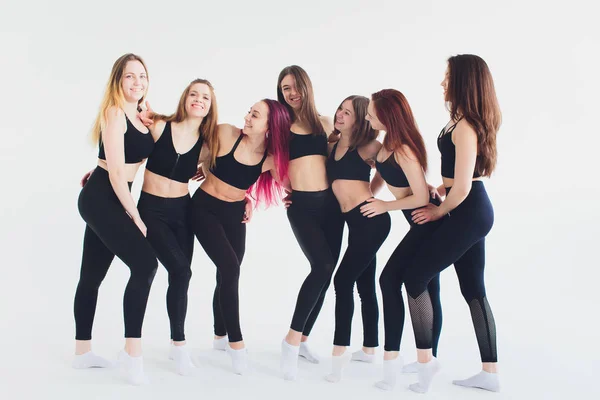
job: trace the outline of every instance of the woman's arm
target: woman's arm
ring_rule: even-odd
[[[124,140],[124,132],[125,120],[124,112],[119,108],[113,106],[106,111],[106,126],[102,133],[102,139],[104,147],[108,172],[111,185],[117,197],[126,211],[136,224],[142,233],[146,236],[146,228],[141,219],[134,201],[129,190],[125,167]]]
[[[365,216],[370,217],[378,215],[388,211],[410,209],[422,207],[429,203],[429,192],[422,168],[419,162],[412,152],[408,147],[404,146],[402,152],[395,152],[394,156],[407,177],[412,194],[398,200],[390,201],[384,201],[377,199],[368,199],[369,204],[362,206],[361,211]]]
[[[470,192],[472,184],[473,172],[475,168],[477,153],[477,136],[474,130],[465,120],[460,122],[452,133],[456,151],[454,180],[452,189],[440,206],[435,206],[430,204],[425,208],[413,212],[413,221],[420,224],[439,219],[460,205]]]

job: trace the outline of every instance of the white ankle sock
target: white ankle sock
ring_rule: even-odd
[[[133,385],[140,385],[147,384],[148,380],[144,373],[143,364],[143,356],[133,357],[128,354],[122,349],[119,353],[118,358],[120,365],[124,368],[125,376],[129,383]]]
[[[485,371],[481,371],[481,372],[467,379],[463,380],[454,380],[453,384],[460,386],[478,388],[494,392],[500,392],[500,387],[499,378],[497,373],[489,373]]]
[[[349,363],[351,357],[347,353],[340,356],[332,356],[332,373],[328,375],[324,378],[328,381],[332,383],[336,383],[340,381],[342,377],[344,367]]]
[[[403,366],[402,369],[402,373],[407,374],[419,373],[418,372],[418,362],[415,361],[415,362],[410,363]]]
[[[300,346],[295,346],[290,344],[284,339],[281,345],[281,360],[280,365],[284,380],[295,380],[297,376],[298,368],[298,361]]]
[[[227,349],[228,345],[228,339],[226,335],[225,337],[218,339],[214,339],[213,342],[213,349],[217,350],[224,351]]]
[[[110,361],[93,353],[92,351],[88,351],[88,352],[81,355],[76,355],[72,362],[72,367],[76,369],[97,368],[110,368],[114,366],[113,362]]]
[[[371,363],[375,362],[375,355],[373,354],[369,354],[365,353],[363,349],[361,349],[351,354],[352,355],[351,360],[354,361],[358,361],[362,362]]]
[[[304,358],[308,361],[314,364],[319,364],[320,361],[318,357],[313,353],[311,351],[306,342],[301,342],[299,350],[299,356]]]
[[[227,355],[228,353],[232,360],[232,365],[233,369],[236,374],[241,375],[247,373],[248,369],[248,357],[246,348],[238,349],[240,350],[233,349],[228,345],[226,348]]]
[[[192,360],[191,355],[188,350],[187,345],[177,346],[172,344],[170,347],[170,354],[169,358],[175,361],[176,367],[176,372],[181,375],[186,376],[192,374],[195,367]]]
[[[438,360],[433,356],[432,360],[426,363],[418,363],[418,382],[413,384],[409,385],[409,389],[415,392],[420,393],[425,393],[428,391],[434,376],[439,370],[441,366]]]
[[[392,390],[396,384],[396,380],[398,371],[402,368],[403,362],[402,358],[403,357],[399,356],[395,359],[389,360],[383,360],[383,380],[375,383],[375,386],[381,389],[386,390]]]

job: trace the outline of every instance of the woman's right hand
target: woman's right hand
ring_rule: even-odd
[[[202,167],[200,167],[194,176],[192,176],[191,180],[198,182],[203,181],[201,180],[205,179],[205,175]]]
[[[283,200],[284,207],[287,208],[292,204],[292,200],[291,195],[292,197],[292,192],[286,189],[285,188],[285,193],[286,193],[285,197],[281,200]]]
[[[147,235],[147,228],[143,221],[142,220],[140,216],[133,218],[132,217],[133,221],[140,230],[144,236],[145,238]]]
[[[95,168],[85,174],[82,178],[80,182],[81,187],[84,187],[92,173],[94,172]]]
[[[139,118],[145,126],[150,126],[154,123],[153,119],[156,113],[152,110],[148,101],[145,102],[146,108],[147,109],[144,109],[137,114]]]
[[[427,185],[431,197],[441,202],[442,200],[441,196],[439,192],[436,187],[429,184]]]

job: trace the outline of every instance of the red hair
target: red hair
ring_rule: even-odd
[[[383,143],[386,150],[394,152],[401,149],[404,144],[413,152],[424,172],[427,172],[427,155],[424,142],[416,124],[412,111],[408,102],[404,95],[399,91],[392,89],[385,89],[371,95],[376,116],[385,127],[386,133]]]

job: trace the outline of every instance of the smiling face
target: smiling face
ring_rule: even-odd
[[[335,115],[335,119],[334,128],[343,133],[348,133],[352,132],[353,126],[356,121],[356,117],[353,105],[352,100],[345,100],[340,106],[337,111]]]
[[[365,118],[366,119],[370,122],[372,128],[376,130],[386,130],[385,126],[381,122],[378,118],[375,109],[374,102],[371,100],[369,103],[367,110],[367,114]]]
[[[268,124],[268,119],[269,109],[266,103],[261,100],[253,105],[244,118],[245,122],[243,130],[242,129],[243,133],[250,136],[255,135],[265,135],[267,132],[269,127]]]
[[[296,81],[293,75],[290,74],[285,76],[281,82],[280,86],[285,100],[287,104],[295,110],[297,110],[301,107],[302,103],[302,97],[297,89],[296,85]]]
[[[204,118],[209,112],[212,100],[210,88],[205,83],[196,83],[190,87],[190,89],[186,99],[185,109],[188,116],[192,118]]]
[[[136,60],[128,61],[123,71],[121,86],[125,100],[128,102],[137,102],[145,96],[148,85],[148,79],[146,70],[141,62]]]

